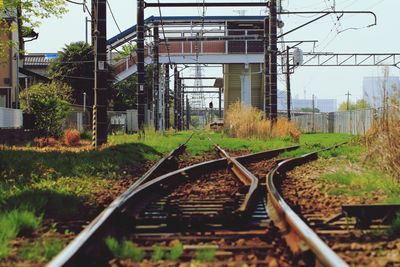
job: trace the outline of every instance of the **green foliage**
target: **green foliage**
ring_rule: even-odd
[[[392,237],[400,237],[400,213],[397,213],[396,216],[393,221],[389,229],[388,230],[388,234]]]
[[[214,260],[216,255],[216,248],[204,248],[196,251],[196,260],[200,261],[201,262],[210,262]]]
[[[172,261],[177,261],[181,255],[182,255],[184,251],[183,244],[179,242],[179,243],[173,245],[171,249],[170,248],[170,252],[166,254],[166,259]]]
[[[49,67],[50,78],[70,85],[73,89],[72,97],[74,104],[83,105],[84,99],[84,93],[86,93],[86,102],[88,106],[92,106],[94,99],[94,51],[92,46],[82,41],[67,44],[61,51],[58,52],[59,57],[52,61]],[[108,72],[107,83],[108,93],[107,97],[110,99],[112,95],[113,82],[115,78],[114,72],[111,66],[107,65]]]
[[[344,170],[340,170],[334,173],[326,174],[319,178],[323,181],[327,181],[336,184],[335,188],[330,188],[329,193],[333,195],[365,196],[371,195],[374,191],[375,192],[379,190],[384,192],[388,197],[384,202],[391,202],[394,200],[398,199],[398,195],[400,191],[400,185],[392,180],[388,177],[384,175],[380,172],[373,169],[367,168],[361,172],[356,172]]]
[[[0,259],[9,256],[10,250],[8,243],[11,240],[15,239],[19,235],[29,235],[40,226],[42,219],[41,217],[37,217],[33,212],[25,210],[13,210],[6,212],[2,212],[0,215]]]
[[[347,100],[346,102],[342,102],[339,106],[339,111],[355,110],[362,109],[366,109],[371,107],[367,101],[363,99],[359,99],[361,100],[357,100],[355,103],[351,102],[350,102],[348,107],[347,105]]]
[[[50,260],[54,257],[63,249],[64,245],[64,241],[60,240],[52,239],[48,239],[46,240],[37,241],[32,244],[27,245],[20,248],[18,252],[22,259],[30,261],[41,262],[46,262]]]
[[[133,75],[119,82],[115,85],[115,89],[113,92],[113,106],[114,110],[123,110],[134,109],[136,108],[137,96],[137,75]]]
[[[153,250],[152,259],[153,262],[157,262],[163,259],[165,255],[166,254],[164,250],[160,245],[157,244],[153,246]]]
[[[24,111],[35,115],[35,128],[40,131],[42,135],[46,136],[59,137],[63,136],[63,124],[71,109],[70,108],[69,104],[71,92],[71,88],[65,84],[59,83],[55,83],[45,84],[39,83],[25,90],[20,94],[21,106]]]
[[[120,61],[120,60],[129,58],[132,54],[136,51],[137,47],[135,44],[129,43],[122,46],[121,51],[118,51],[118,55],[114,57],[115,62],[116,61]]]
[[[80,134],[80,139],[87,140],[92,140],[92,132],[90,131],[85,131]]]
[[[303,112],[313,112],[313,111],[312,107],[304,107],[306,108],[301,108],[300,111]],[[317,108],[314,108],[314,112],[318,113],[321,111]]]
[[[110,251],[116,259],[121,260],[129,259],[134,261],[137,262],[141,261],[144,257],[145,256],[145,252],[138,247],[137,245],[130,241],[125,240],[120,243],[115,238],[111,237],[107,237],[105,240],[106,245]]]

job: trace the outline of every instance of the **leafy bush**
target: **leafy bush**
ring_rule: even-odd
[[[63,132],[62,130],[63,124],[70,111],[70,107],[69,102],[71,98],[71,94],[72,90],[70,86],[60,83],[53,83],[47,84],[39,83],[23,91],[20,95],[22,109],[26,112],[35,115],[36,120],[35,123],[35,129],[39,131],[41,135],[49,137],[50,136],[58,138],[62,136]]]
[[[80,134],[78,130],[74,129],[66,129],[64,133],[64,141],[66,145],[70,146],[74,146],[79,145],[80,141]]]
[[[153,246],[154,252],[153,250],[152,260],[153,262],[157,262],[163,259],[165,255],[165,251],[163,249],[160,245],[157,244]]]
[[[392,223],[389,229],[388,230],[388,234],[393,237],[399,237],[400,235],[400,212],[398,213],[397,213],[395,218]]]

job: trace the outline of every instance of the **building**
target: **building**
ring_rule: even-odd
[[[364,77],[363,82],[363,99],[368,102],[370,106],[374,108],[378,108],[383,106],[383,99],[386,91],[388,97],[398,95],[400,92],[400,77],[389,76],[387,77]]]
[[[18,41],[18,32],[0,31],[0,40],[2,49],[0,49],[0,53],[2,53],[0,59],[0,107],[11,108],[17,106],[17,100],[18,90],[17,86],[18,72],[18,66],[17,61],[18,55],[16,47],[9,47],[8,44],[11,41]],[[14,23],[12,15],[8,14],[8,12],[1,14],[3,18],[0,22],[0,27],[4,29]]]
[[[316,108],[321,112],[325,113],[332,112],[336,112],[337,110],[337,100],[335,99],[320,99],[316,98],[315,101],[315,108]],[[296,111],[300,111],[304,108],[311,109],[313,105],[312,100],[313,99],[292,99],[291,104],[291,110]],[[287,110],[287,93],[288,92],[279,90],[278,93],[278,111],[282,111],[286,112]]]

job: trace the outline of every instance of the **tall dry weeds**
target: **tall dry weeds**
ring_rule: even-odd
[[[365,137],[368,149],[368,158],[375,162],[380,169],[393,177],[400,183],[400,106],[398,100],[393,99],[391,105],[386,106],[382,112],[382,116],[377,119],[374,125],[367,133]]]
[[[282,137],[286,136],[291,137],[294,141],[298,142],[301,134],[295,124],[290,122],[284,118],[278,118],[277,122],[272,126],[271,121],[263,119],[263,113],[256,108],[243,105],[238,101],[231,105],[230,105],[224,119],[224,130],[229,136],[241,138],[251,138],[268,139],[276,137]]]

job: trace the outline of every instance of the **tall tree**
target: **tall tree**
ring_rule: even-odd
[[[0,0],[3,4],[0,4],[0,34],[8,34],[17,30],[19,31],[20,40],[19,41],[20,48],[23,48],[23,42],[22,37],[26,34],[32,32],[33,28],[39,26],[41,20],[53,16],[60,17],[68,11],[66,7],[66,0]],[[4,50],[5,48],[11,45],[15,45],[17,44],[7,41],[0,41],[0,55]]]
[[[59,81],[69,84],[73,89],[72,100],[74,104],[83,105],[84,93],[86,94],[86,102],[88,106],[92,106],[94,99],[93,89],[94,87],[94,51],[92,46],[82,41],[79,42],[75,42],[67,45],[57,54],[59,54],[58,58],[52,61],[49,67],[50,78]],[[112,67],[107,65],[109,71],[108,80],[108,98],[111,99],[113,87],[113,84],[115,77]]]

